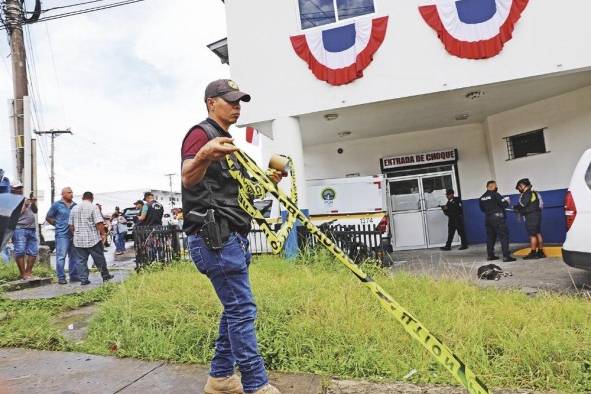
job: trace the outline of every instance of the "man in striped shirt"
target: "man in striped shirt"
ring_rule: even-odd
[[[90,192],[85,192],[82,197],[83,201],[79,204],[72,208],[69,219],[69,225],[73,235],[74,250],[77,257],[79,277],[82,285],[87,285],[91,283],[88,279],[89,272],[87,264],[89,255],[92,256],[95,265],[99,270],[104,282],[114,278],[109,272],[104,254],[102,240],[106,234],[106,230],[104,224],[104,219],[97,206],[93,205],[93,194]]]

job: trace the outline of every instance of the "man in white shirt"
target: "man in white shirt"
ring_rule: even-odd
[[[70,229],[73,234],[74,251],[77,256],[79,277],[82,285],[86,285],[90,284],[88,277],[89,272],[87,264],[89,255],[92,256],[95,266],[99,269],[104,282],[113,279],[113,275],[109,274],[103,248],[102,240],[105,236],[106,228],[105,230],[104,219],[98,208],[93,203],[93,194],[90,192],[85,192],[82,197],[83,201],[72,209],[70,214],[69,223]]]

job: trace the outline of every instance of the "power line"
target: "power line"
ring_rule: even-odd
[[[114,8],[131,4],[146,1],[144,0],[127,0],[122,2],[113,3],[101,6],[93,7],[81,10],[73,11],[41,18],[35,23],[40,22],[58,19],[64,18],[66,17],[78,15],[95,12],[112,8]]]
[[[41,129],[44,125],[44,118],[38,113],[42,113],[43,105],[39,88],[39,81],[36,64],[35,57],[35,51],[32,43],[30,29],[25,26],[25,31],[26,43],[28,47],[28,53],[31,55],[26,58],[28,73],[30,75],[29,82],[30,87],[33,94],[32,95],[33,104],[35,112],[38,118],[38,125]]]
[[[42,11],[41,13],[44,13],[55,10],[68,8],[95,3],[107,1],[105,0],[94,0],[90,1],[83,2],[67,5],[54,7],[43,10]],[[31,14],[34,12],[25,12]]]
[[[39,81],[35,58],[35,51],[32,43],[30,30],[25,26],[26,42],[30,56],[26,58],[28,72],[31,77],[29,80],[29,84],[32,95],[28,96],[30,97],[33,109],[32,114],[32,120],[34,124],[34,129],[41,129],[44,127],[43,106],[39,86]],[[37,140],[43,163],[48,177],[50,177],[50,171],[47,163],[48,157],[46,151],[48,150],[46,138],[41,138]]]
[[[51,56],[53,69],[57,87],[62,111],[63,119],[66,124],[68,123],[68,118],[65,107],[62,93],[61,84],[58,75],[55,60],[52,42],[50,36],[49,30],[47,24],[45,24],[45,28]]]
[[[67,12],[60,14],[45,17],[29,23],[30,24],[58,19],[95,12],[104,10],[123,6],[145,1],[146,0],[126,0],[118,2],[94,7],[90,7],[85,9]],[[2,26],[4,27],[0,27],[0,30],[6,30],[6,25]]]

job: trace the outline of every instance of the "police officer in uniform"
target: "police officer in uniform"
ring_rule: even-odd
[[[144,200],[145,202],[141,214],[139,218],[143,225],[150,226],[162,226],[163,209],[162,205],[155,201],[153,193],[149,192],[144,192]]]
[[[451,246],[456,230],[461,240],[461,245],[459,250],[464,250],[468,248],[465,234],[463,216],[463,208],[461,199],[459,197],[455,197],[455,193],[453,189],[446,190],[446,195],[448,200],[446,204],[441,207],[444,213],[448,218],[448,238],[445,246],[440,248],[442,250],[447,251],[451,250]]]
[[[519,203],[512,208],[524,217],[526,230],[530,238],[530,253],[523,258],[526,260],[544,258],[546,257],[543,251],[543,239],[541,233],[542,203],[538,192],[532,190],[531,181],[527,178],[522,178],[517,183],[516,188],[520,193]]]
[[[488,260],[496,260],[500,259],[494,253],[494,246],[498,237],[501,244],[504,262],[509,262],[517,260],[511,256],[509,249],[508,229],[506,223],[506,219],[505,209],[509,206],[508,197],[504,199],[498,192],[498,188],[495,181],[489,181],[487,184],[487,190],[480,198],[479,202],[480,208],[486,217],[485,221],[487,237],[487,248]]]

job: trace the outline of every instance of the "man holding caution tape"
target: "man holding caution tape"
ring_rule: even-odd
[[[190,255],[198,270],[209,278],[223,306],[223,312],[220,320],[219,335],[215,344],[215,354],[211,363],[210,375],[204,389],[205,394],[237,393],[278,394],[278,390],[269,384],[266,370],[257,346],[254,323],[256,315],[256,307],[250,284],[248,270],[251,256],[247,236],[251,226],[251,218],[238,204],[239,186],[230,175],[225,157],[239,149],[232,145],[233,140],[228,131],[230,126],[236,123],[240,115],[241,102],[250,102],[251,96],[241,91],[233,80],[222,79],[210,83],[205,90],[205,101],[208,113],[207,119],[190,129],[184,138],[181,151],[182,159],[182,195],[184,222],[183,231],[187,234]],[[271,171],[274,182],[280,181],[282,176],[280,171]],[[236,364],[241,371],[241,381],[235,373]]]

